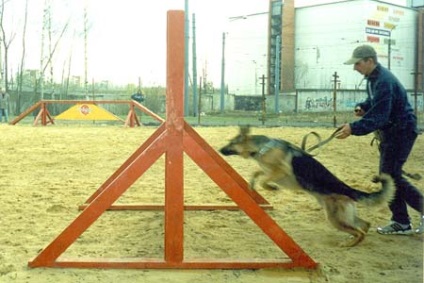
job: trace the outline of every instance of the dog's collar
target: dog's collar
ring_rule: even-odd
[[[281,144],[278,140],[272,139],[266,143],[263,147],[261,147],[259,151],[254,154],[259,156],[263,155],[273,148],[280,146]]]

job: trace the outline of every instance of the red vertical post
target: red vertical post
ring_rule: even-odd
[[[184,257],[183,252],[183,224],[184,212],[183,153],[184,117],[183,113],[184,105],[183,93],[184,87],[184,11],[168,11],[167,16],[167,73],[166,114],[167,148],[165,159],[166,164],[165,169],[165,261],[171,263],[181,263]]]

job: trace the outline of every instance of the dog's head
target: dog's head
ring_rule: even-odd
[[[245,158],[249,158],[255,154],[259,151],[263,143],[263,138],[265,138],[267,142],[269,139],[263,136],[254,136],[250,135],[250,126],[240,126],[240,131],[238,135],[232,139],[230,141],[228,144],[220,149],[220,153],[226,156],[233,155],[239,155]]]

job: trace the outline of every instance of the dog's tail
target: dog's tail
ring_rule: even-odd
[[[368,205],[377,205],[386,204],[392,200],[394,196],[395,191],[395,187],[393,179],[387,174],[384,173],[379,176],[375,176],[372,181],[375,183],[380,182],[383,188],[379,191],[370,193],[363,193],[357,198],[358,202]]]

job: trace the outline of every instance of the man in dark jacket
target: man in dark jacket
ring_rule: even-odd
[[[392,215],[391,222],[386,226],[377,228],[377,232],[381,234],[400,234],[404,235],[424,232],[424,220],[423,197],[422,193],[402,176],[402,168],[412,149],[418,134],[416,117],[408,100],[406,90],[394,75],[377,61],[377,55],[373,47],[368,45],[363,45],[356,48],[353,52],[352,58],[345,62],[345,64],[354,65],[354,69],[365,76],[367,82],[366,89],[368,97],[364,102],[358,104],[355,111],[357,116],[362,116],[359,120],[342,126],[336,137],[340,139],[344,139],[351,135],[361,136],[378,131],[380,139],[380,162],[379,167],[380,171],[391,175],[395,182],[397,190],[394,198],[389,205]],[[407,209],[407,204],[421,214],[421,222],[418,228],[414,231],[411,224]]]

